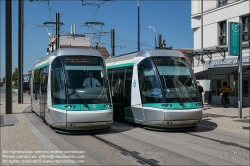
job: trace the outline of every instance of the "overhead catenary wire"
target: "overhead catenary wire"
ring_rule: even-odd
[[[116,38],[117,41],[123,42],[123,44],[119,44],[114,47],[122,49],[123,48],[136,49],[136,48],[131,46],[136,45],[137,45],[137,42],[136,42],[129,40],[123,39],[122,37],[118,36]],[[110,40],[111,34],[110,36],[110,32],[102,32],[102,36],[108,39],[103,39],[103,41],[107,40],[107,43],[103,42],[100,42],[101,45],[106,45],[110,46],[112,44],[108,44]],[[42,25],[34,24],[35,23],[24,22],[25,26],[30,25],[34,26],[38,28],[43,28],[46,26]],[[95,35],[91,41],[94,45],[95,43],[92,42],[94,38],[95,39],[98,35],[99,34],[101,33],[99,32],[94,32],[90,33],[87,34],[91,34],[95,34]],[[153,48],[153,46],[146,44],[142,42],[141,45],[142,46],[148,46]],[[60,33],[70,34],[68,32],[60,29]],[[55,28],[56,27],[52,26],[53,30],[55,30]],[[78,40],[76,36],[75,40]],[[80,38],[79,40],[81,40]],[[86,40],[85,38],[84,40]],[[48,33],[48,30],[47,31]]]
[[[75,21],[81,24],[81,25],[84,24],[83,22],[68,16],[64,14],[50,8],[50,10],[56,13],[60,13],[60,15],[66,17]],[[36,2],[33,2],[36,4],[41,6],[45,8],[47,8],[47,7]]]
[[[51,20],[52,23],[52,18],[50,8],[50,0],[48,0],[48,7]]]
[[[120,32],[119,31],[115,37],[115,40],[118,42],[116,46],[118,48],[133,48],[132,46],[136,44],[138,44],[137,39],[135,39],[135,37],[130,36],[126,34]],[[97,33],[103,34],[98,38],[103,37],[108,37],[110,42],[111,35],[107,33],[103,33],[102,31],[98,30],[92,26],[89,26],[89,28],[91,28],[97,32],[98,33],[91,32],[93,33],[88,33],[93,35],[93,36],[90,41],[91,41],[92,43],[93,39],[97,39],[98,37]],[[68,21],[69,23],[69,20],[68,19],[70,19],[82,25],[84,24],[83,22],[76,19],[68,16],[62,13],[59,14],[63,17],[61,18],[64,19]],[[56,12],[58,12],[57,11],[49,7],[47,7],[43,5],[36,2],[34,3],[38,5],[39,5],[45,8],[49,8],[49,12],[51,11]],[[147,42],[141,42],[140,45],[143,46],[148,46],[154,48],[153,46],[147,44]],[[97,6],[97,9],[94,18],[94,20],[96,16],[99,8],[103,3],[100,5],[91,5],[93,6]],[[66,33],[67,32],[63,31],[60,27],[60,32],[62,32]],[[134,38],[134,40],[132,39],[130,39],[127,37]],[[99,39],[99,43],[103,43],[105,42],[101,42]],[[39,25],[36,25],[36,26],[40,28]],[[52,26],[53,29],[56,29],[54,28],[56,27]],[[41,0],[39,1],[43,2],[45,1]],[[124,44],[118,44],[119,42]],[[47,0],[47,2],[49,1],[51,0]],[[105,45],[109,45],[111,44],[107,44]],[[72,24],[71,21],[70,23]],[[76,26],[79,27],[81,26]],[[89,3],[88,5],[90,5]],[[69,18],[67,19],[65,18]],[[32,24],[31,22],[30,24]],[[87,34],[86,32],[85,34]]]

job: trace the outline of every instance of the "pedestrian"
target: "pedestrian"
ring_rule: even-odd
[[[198,89],[199,95],[199,101],[201,101],[202,102],[202,106],[203,108],[203,100],[202,93],[204,92],[203,88],[200,84],[199,81],[196,81]]]
[[[228,106],[229,108],[227,99],[229,95],[229,93],[232,91],[231,87],[227,85],[227,82],[223,82],[223,86],[221,87],[219,91],[220,91],[220,95],[222,98],[223,104],[223,108],[228,108]]]

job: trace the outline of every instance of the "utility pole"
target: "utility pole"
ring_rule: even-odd
[[[6,92],[5,91],[6,99],[5,101],[6,107],[5,106],[6,114],[12,114],[12,0],[5,0],[5,22],[5,39],[6,57],[6,61],[5,65],[6,71]]]
[[[56,38],[57,36],[56,41],[56,50],[58,48],[59,44],[59,38],[58,34],[59,36],[60,26],[65,25],[61,22],[44,22],[43,25],[45,26],[49,24],[53,24],[52,25],[56,24]],[[52,51],[54,46],[55,45],[52,45]]]
[[[18,8],[19,6],[18,13],[18,104],[23,103],[23,44],[24,30],[23,32],[24,17],[23,12],[24,14],[24,0],[19,0],[18,3]]]

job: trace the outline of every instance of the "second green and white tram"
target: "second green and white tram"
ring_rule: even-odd
[[[121,56],[109,58],[105,60],[108,71],[108,75],[110,83],[113,103],[114,118],[118,117],[126,119],[128,121],[148,126],[163,128],[194,127],[202,120],[202,105],[193,73],[185,57],[181,52],[173,50],[144,50],[142,51]]]

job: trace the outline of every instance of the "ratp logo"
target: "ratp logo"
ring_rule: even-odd
[[[136,86],[136,80],[134,80],[133,85],[135,88]]]
[[[237,23],[233,23],[232,25],[232,29],[235,33],[239,32],[239,24]]]

